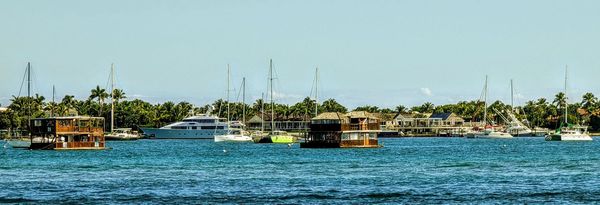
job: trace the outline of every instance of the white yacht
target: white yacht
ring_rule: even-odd
[[[140,138],[139,133],[138,135],[137,131],[134,131],[130,128],[115,128],[117,129],[113,129],[113,132],[105,134],[105,140],[136,140]]]
[[[217,142],[253,142],[252,136],[251,138],[248,133],[242,129],[236,128],[230,128],[227,134],[223,135],[217,135],[214,137],[214,141]]]
[[[214,136],[219,135],[224,135],[228,133],[228,125],[225,119],[209,114],[203,114],[199,115],[186,118],[181,121],[170,124],[160,128],[141,128],[141,129],[146,137],[158,139],[214,139]]]
[[[494,128],[489,128],[475,134],[475,138],[479,138],[498,139],[510,139],[514,137],[510,134],[505,132],[495,131]]]
[[[558,133],[547,135],[545,138],[546,141],[590,141],[594,140],[587,134],[587,127],[575,126],[571,126],[573,127],[562,127]]]

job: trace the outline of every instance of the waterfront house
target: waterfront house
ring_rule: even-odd
[[[301,148],[374,148],[379,147],[377,134],[381,132],[380,127],[380,119],[370,113],[363,111],[356,111],[345,114],[336,112],[329,112],[323,113],[312,119],[311,118],[310,130],[306,137],[306,141],[300,144]]]

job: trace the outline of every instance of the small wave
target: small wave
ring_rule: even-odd
[[[36,202],[36,200],[34,200],[23,198],[8,198],[0,197],[0,204],[9,203],[27,203]]]
[[[448,164],[436,166],[436,168],[452,168],[469,167],[473,167],[476,165],[472,163],[458,163],[456,164]]]

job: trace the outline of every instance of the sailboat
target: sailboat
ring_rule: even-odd
[[[561,126],[555,134],[546,135],[545,140],[548,141],[590,141],[594,140],[587,134],[587,127],[571,125],[568,122],[568,103],[567,86],[567,82],[568,66],[565,69],[565,83],[564,92],[565,96],[564,117],[564,124],[561,123]]]
[[[483,117],[485,129],[476,133],[475,134],[475,138],[479,138],[498,139],[509,139],[514,137],[511,134],[494,130],[494,126],[488,125],[487,120],[487,105],[488,85],[488,77],[486,76],[485,84],[484,89],[484,115]]]
[[[230,68],[228,64],[228,69],[227,92],[227,123],[229,128],[226,134],[218,135],[214,135],[214,142],[251,142],[253,141],[251,137],[246,134],[248,133],[244,130],[245,124],[245,84],[245,77],[242,82],[243,92],[243,118],[242,122],[232,122],[230,119],[230,101],[229,97],[230,87],[229,89],[230,83]]]
[[[114,106],[115,84],[114,80],[115,76],[114,69],[114,64],[111,64],[111,71],[110,75],[111,83],[111,128],[110,133],[105,134],[105,140],[136,140],[140,138],[140,135],[136,132],[129,128],[121,128],[115,129],[114,126]]]
[[[27,133],[29,133],[27,137],[23,136],[22,136],[20,132],[16,132],[14,133],[9,133],[10,138],[6,140],[7,144],[13,148],[29,148],[31,144],[32,140],[30,136],[30,132]],[[31,65],[29,61],[27,64],[26,70],[28,95],[27,101],[28,113],[28,127],[31,126],[30,124],[32,112],[31,114],[31,105],[32,101],[31,94]]]
[[[277,130],[276,129],[274,121],[274,111],[273,90],[273,72],[272,59],[270,59],[269,75],[270,87],[270,92],[271,114],[271,132],[267,136],[260,139],[258,143],[273,143],[290,144],[295,142],[294,137],[290,135],[286,132],[285,131]]]
[[[516,112],[514,106],[514,93],[513,82],[512,78],[510,82],[511,92],[511,110],[512,111],[508,112],[509,121],[507,129],[507,132],[512,135],[517,137],[520,136],[533,136],[533,131],[527,126],[519,120],[517,118],[514,113]]]

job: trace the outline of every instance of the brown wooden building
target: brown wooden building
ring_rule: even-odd
[[[311,120],[310,130],[306,137],[306,141],[300,144],[301,148],[375,148],[379,147],[377,135],[381,131],[379,118],[374,117],[371,113],[361,111],[356,112],[351,112],[346,114],[333,112],[323,113],[319,115]]]
[[[30,121],[31,135],[31,144],[30,149],[43,149],[66,150],[94,150],[105,149],[104,126],[104,118],[100,117],[74,116],[72,117],[62,117],[40,118],[33,119]]]

